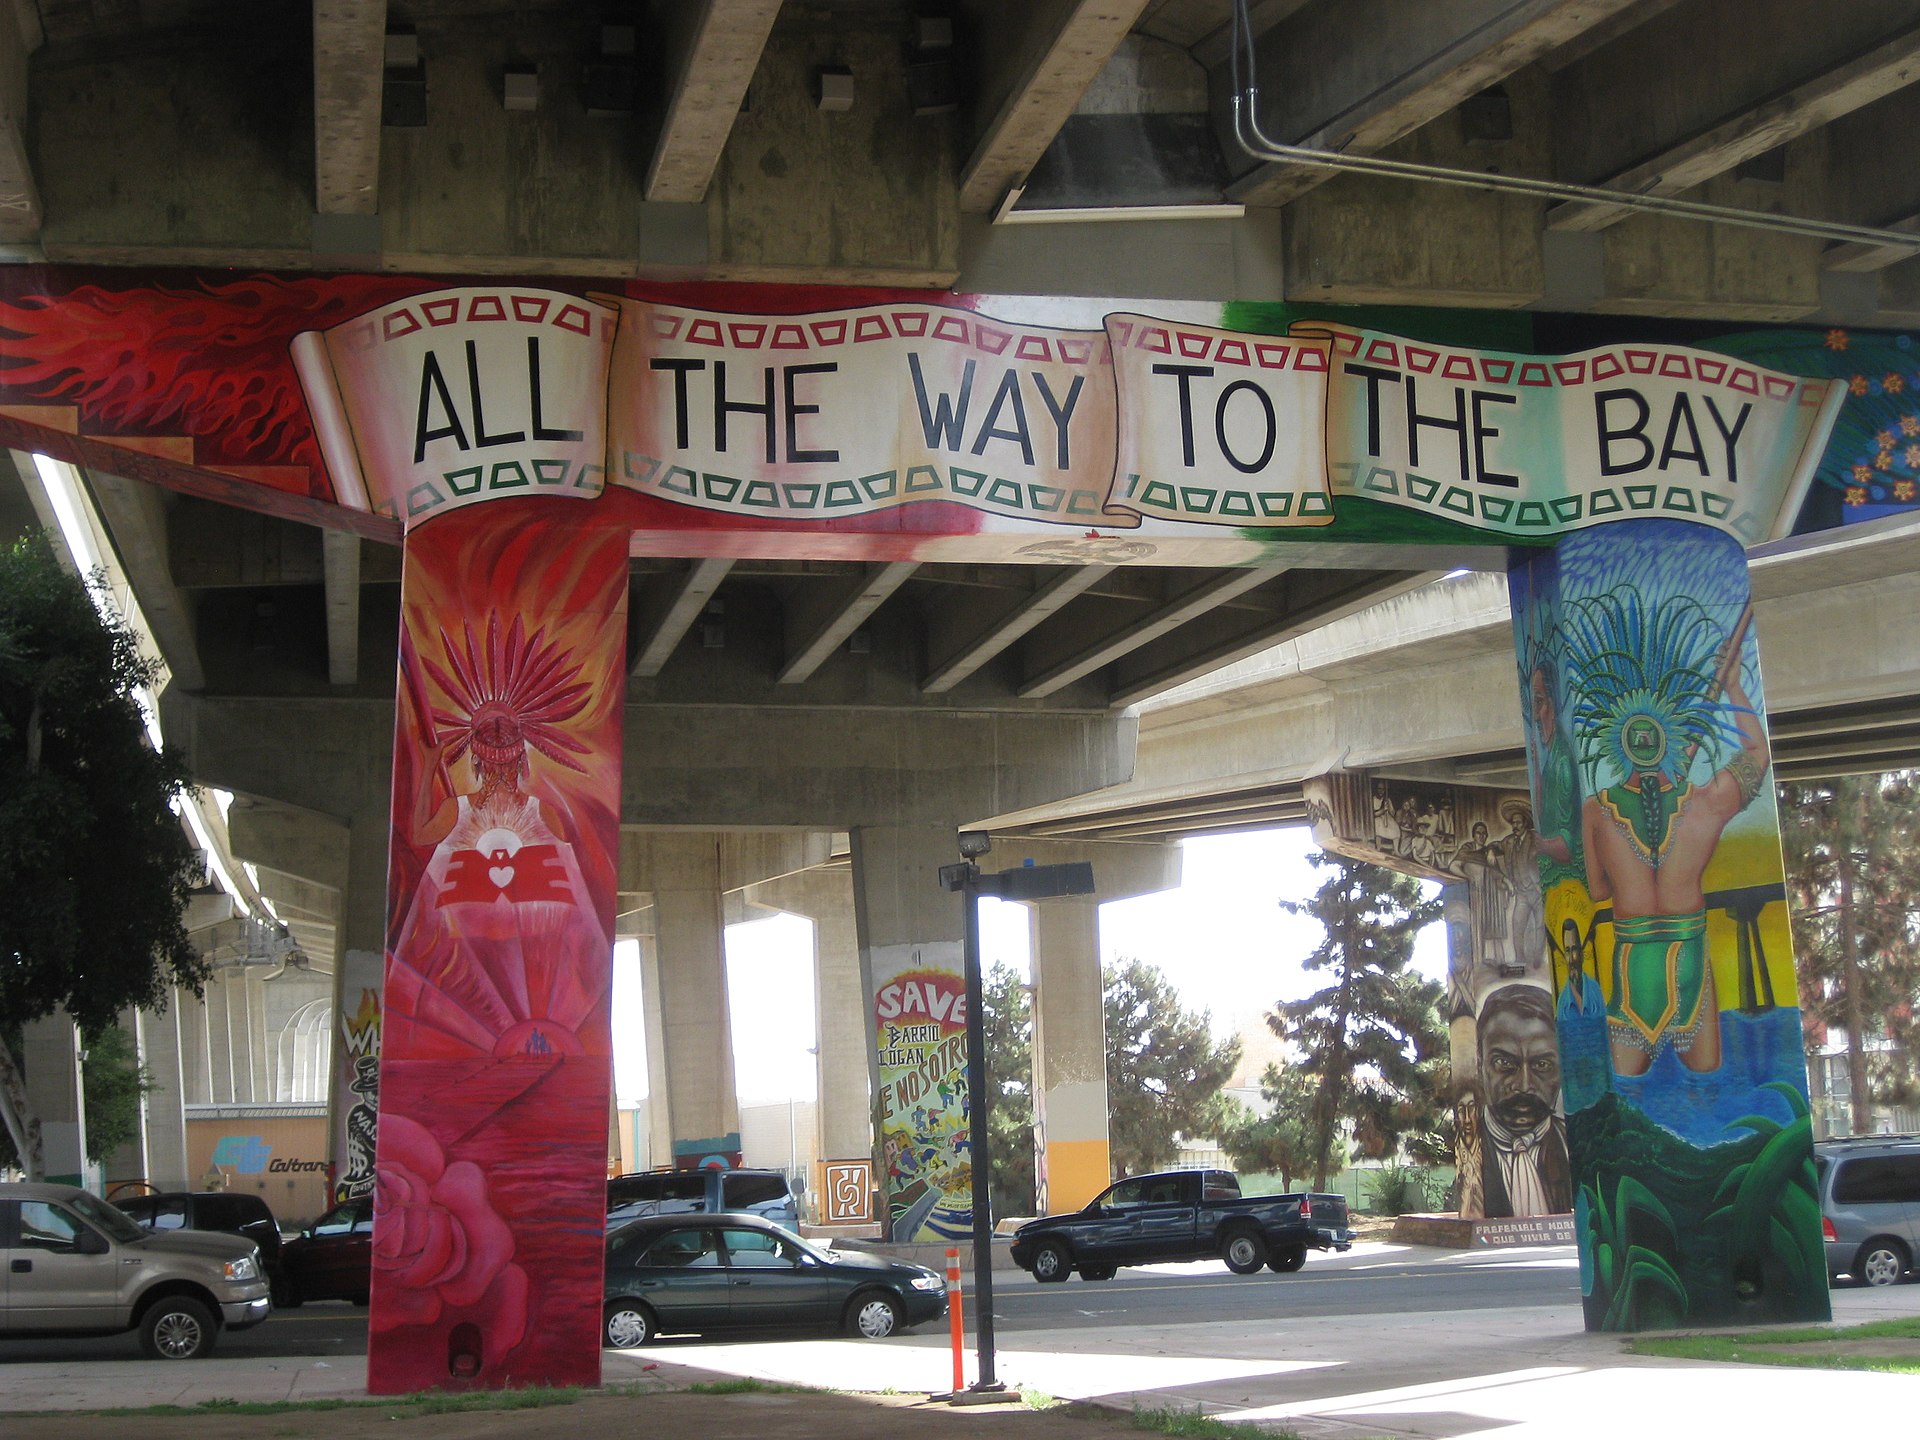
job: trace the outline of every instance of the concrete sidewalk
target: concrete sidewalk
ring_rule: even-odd
[[[1585,1334],[1576,1308],[1533,1308],[1323,1318],[1276,1316],[1256,1322],[1023,1330],[1004,1337],[997,1373],[1009,1385],[1116,1410],[1178,1410],[1316,1437],[1599,1437],[1645,1440],[1709,1431],[1757,1436],[1830,1434],[1842,1420],[1849,1433],[1906,1433],[1920,1410],[1920,1376],[1704,1364],[1631,1356],[1620,1337]],[[829,1339],[725,1344],[673,1341],[603,1356],[604,1383],[643,1393],[596,1398],[579,1406],[407,1419],[408,1433],[439,1434],[435,1418],[462,1440],[498,1432],[520,1439],[594,1432],[593,1411],[679,1430],[691,1404],[700,1436],[739,1434],[763,1440],[828,1434],[843,1440],[939,1433],[1066,1440],[1087,1433],[1085,1416],[927,1406],[921,1397],[951,1386],[951,1360],[943,1332],[880,1343]],[[124,1434],[135,1423],[142,1440],[219,1440],[225,1421],[251,1420],[253,1434],[308,1434],[302,1417],[141,1416],[137,1422],[89,1420],[74,1412],[105,1408],[257,1400],[364,1399],[365,1359],[236,1360],[216,1358],[200,1362],[98,1361],[0,1366],[0,1428],[13,1440],[78,1440]],[[1834,1291],[1836,1324],[1920,1314],[1920,1284]],[[860,1395],[670,1395],[692,1384],[732,1376]],[[313,1434],[359,1433],[358,1415],[390,1431],[396,1422],[373,1410],[312,1414]],[[1570,1250],[1497,1256],[1497,1262],[1565,1266]],[[1496,1257],[1459,1256],[1461,1265]]]

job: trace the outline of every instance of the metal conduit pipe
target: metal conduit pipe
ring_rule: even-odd
[[[1234,41],[1232,51],[1234,137],[1249,155],[1261,161],[1391,177],[1498,193],[1520,194],[1558,201],[1589,202],[1714,224],[1723,224],[1834,241],[1902,248],[1920,254],[1920,233],[1768,213],[1681,199],[1529,177],[1497,174],[1316,149],[1277,142],[1262,132],[1257,116],[1258,88],[1254,67],[1254,42],[1245,0],[1235,0],[1233,11]]]

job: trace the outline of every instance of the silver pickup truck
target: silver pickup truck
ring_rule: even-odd
[[[93,1194],[69,1185],[0,1183],[0,1337],[15,1338],[112,1334],[137,1329],[146,1354],[157,1359],[188,1359],[209,1354],[221,1329],[240,1330],[263,1321],[270,1312],[268,1285],[255,1243],[240,1236],[190,1231],[151,1234]]]

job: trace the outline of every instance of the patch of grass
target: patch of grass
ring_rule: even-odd
[[[1277,1440],[1298,1440],[1297,1433],[1289,1430],[1271,1430],[1243,1423],[1232,1423],[1216,1419],[1198,1410],[1186,1411],[1171,1409],[1136,1409],[1129,1416],[1133,1428],[1188,1440],[1246,1440],[1251,1433],[1272,1436]]]
[[[587,1392],[578,1387],[530,1387],[519,1389],[454,1392],[426,1392],[414,1395],[376,1399],[326,1397],[307,1400],[243,1401],[228,1397],[215,1397],[195,1406],[157,1405],[142,1407],[118,1407],[73,1413],[114,1417],[177,1416],[213,1414],[265,1415],[357,1409],[382,1409],[394,1414],[435,1415],[473,1411],[516,1410],[575,1404]]]
[[[1850,1341],[1890,1339],[1920,1340],[1920,1316],[1864,1323],[1844,1328],[1812,1327],[1726,1334],[1702,1334],[1636,1338],[1628,1344],[1632,1353],[1671,1358],[1809,1368],[1844,1369],[1899,1373],[1920,1373],[1920,1344],[1910,1356],[1851,1352],[1841,1347]]]
[[[733,1377],[717,1381],[692,1383],[686,1387],[687,1393],[706,1395],[724,1395],[748,1393],[814,1393],[811,1387],[765,1381],[750,1377]]]

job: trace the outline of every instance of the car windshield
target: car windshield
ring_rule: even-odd
[[[92,1225],[113,1239],[122,1243],[146,1239],[148,1232],[131,1220],[124,1212],[89,1193],[82,1192],[73,1196],[69,1203],[72,1209]]]

